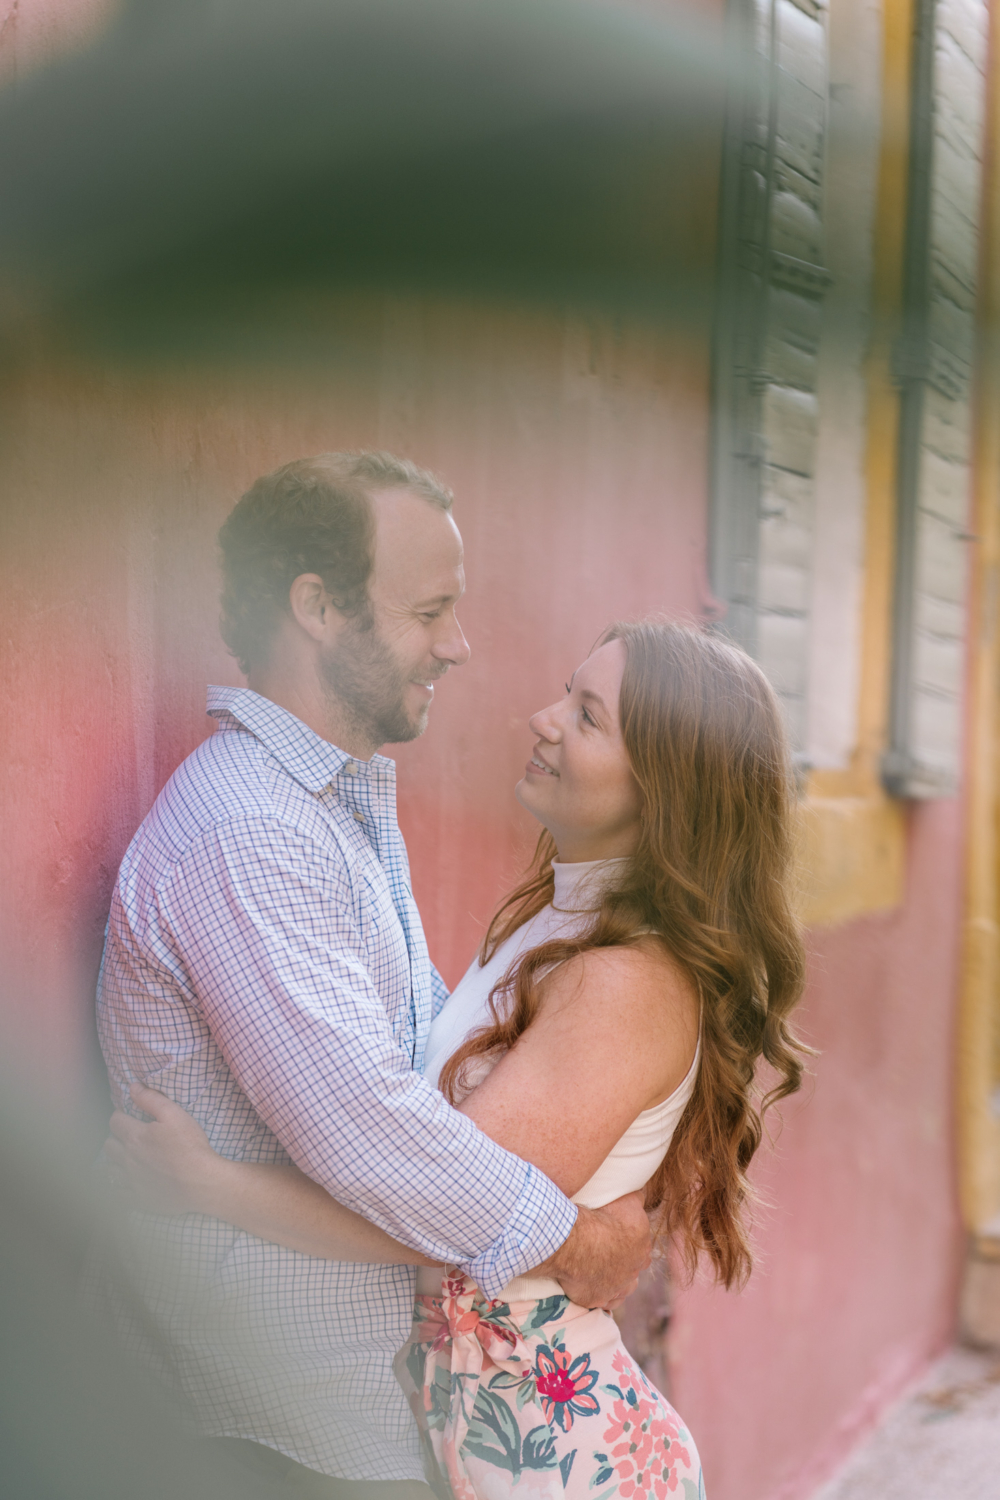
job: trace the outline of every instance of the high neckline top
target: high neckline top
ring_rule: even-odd
[[[602,889],[628,861],[624,857],[585,862],[565,863],[555,860],[551,862],[554,878],[554,892],[551,905],[554,911],[570,914],[588,913],[596,909]]]
[[[483,967],[476,958],[432,1023],[423,1069],[430,1082],[437,1083],[445,1063],[472,1032],[490,1023],[489,993],[522,953],[552,938],[575,934],[597,907],[602,887],[624,866],[624,858],[576,863],[552,862],[555,881],[553,900],[500,944]],[[597,1209],[623,1194],[642,1188],[662,1163],[676,1127],[695,1089],[701,1052],[700,1036],[691,1065],[679,1087],[664,1101],[638,1115],[591,1178],[573,1197],[574,1203]],[[557,1283],[545,1278],[519,1277],[504,1289],[503,1297],[530,1298],[552,1295],[560,1290]],[[433,1290],[434,1273],[421,1271],[417,1283],[423,1290]],[[490,1069],[484,1058],[483,1071]]]

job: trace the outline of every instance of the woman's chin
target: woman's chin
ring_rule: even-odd
[[[524,775],[514,787],[514,794],[519,803],[535,817],[541,820],[536,801],[536,791],[531,777]]]

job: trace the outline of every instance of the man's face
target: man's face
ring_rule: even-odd
[[[358,731],[374,746],[411,741],[425,730],[436,681],[453,665],[463,664],[471,654],[454,612],[465,586],[461,536],[451,517],[424,498],[404,489],[389,489],[372,495],[376,524],[374,566],[369,588],[369,614],[349,621],[335,648],[323,659],[322,668],[328,687],[354,720]]]

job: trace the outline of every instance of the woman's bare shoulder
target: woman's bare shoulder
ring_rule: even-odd
[[[644,937],[635,943],[620,947],[588,950],[554,969],[544,983],[538,1015],[520,1041],[527,1041],[535,1031],[539,1043],[558,1046],[561,1056],[571,1047],[575,1066],[596,1068],[604,1078],[622,1071],[642,1108],[654,1107],[671,1094],[684,1077],[695,1054],[699,1029],[699,1004],[694,984],[660,941]]]
[[[547,1000],[601,1003],[610,993],[614,995],[618,1015],[632,1014],[637,1021],[650,1009],[659,1017],[665,1012],[697,1012],[697,995],[693,981],[662,941],[653,934],[641,936],[628,945],[590,949],[560,965],[547,979],[544,987]]]

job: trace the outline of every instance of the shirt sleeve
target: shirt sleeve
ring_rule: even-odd
[[[432,1007],[431,1016],[432,1020],[436,1019],[448,998],[450,993],[446,984],[436,967],[432,962],[430,969],[432,1000]]]
[[[158,938],[183,960],[193,999],[241,1089],[296,1164],[336,1198],[398,1239],[435,1259],[463,1266],[488,1296],[495,1296],[507,1281],[538,1266],[565,1241],[578,1210],[540,1170],[505,1151],[449,1105],[413,1066],[394,1038],[386,1011],[365,964],[364,911],[358,907],[345,869],[300,833],[275,819],[247,819],[211,829],[158,886],[154,923]]]

